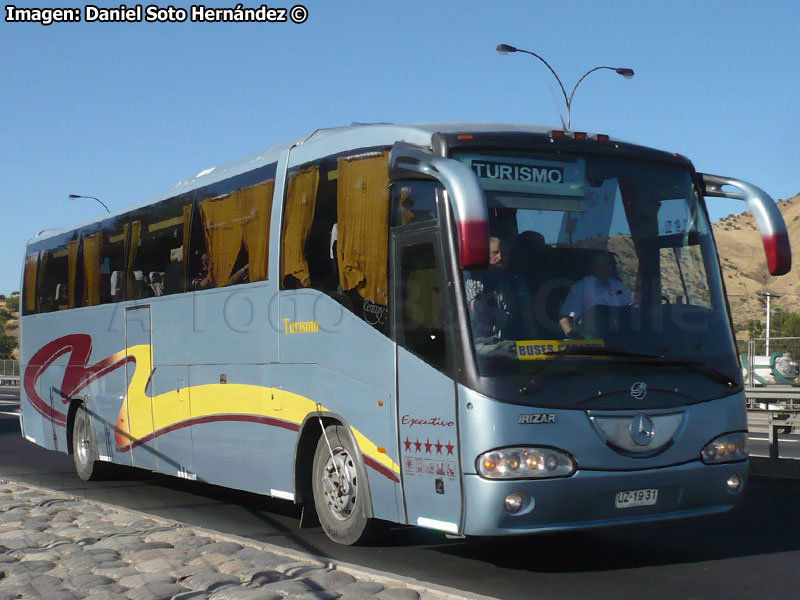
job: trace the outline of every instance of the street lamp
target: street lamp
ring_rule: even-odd
[[[566,104],[567,112],[567,121],[566,128],[568,132],[571,125],[571,107],[574,95],[581,82],[592,72],[605,69],[612,70],[627,79],[631,79],[634,75],[634,71],[630,68],[626,68],[603,66],[599,66],[589,70],[580,78],[573,88],[569,96],[567,96],[566,90],[558,75],[548,62],[536,53],[505,44],[501,44],[496,47],[497,52],[504,55],[510,53],[519,52],[531,55],[540,60],[550,71],[556,79],[561,89]]]
[[[93,199],[95,200],[103,206],[110,215],[110,211],[106,204],[104,203],[99,199],[95,197],[81,195],[71,194],[67,197],[72,200],[80,198],[84,198]]]
[[[758,292],[758,296],[759,295],[767,299],[766,310],[766,336],[765,351],[767,357],[771,356],[770,355],[770,330],[771,298],[779,298],[782,296],[766,291]]]

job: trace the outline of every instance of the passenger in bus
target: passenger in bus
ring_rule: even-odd
[[[217,286],[215,266],[210,254],[206,252],[201,255],[201,271],[192,279],[191,288],[197,290],[212,288]],[[249,282],[249,263],[245,265],[230,275],[226,281],[222,281],[219,285],[234,285]]]
[[[153,296],[162,296],[164,293],[164,289],[163,274],[159,272],[150,272],[150,282],[149,287],[151,292]]]
[[[210,288],[215,286],[214,279],[214,263],[212,262],[210,254],[206,252],[201,255],[201,271],[192,279],[191,286],[192,289],[197,290]]]
[[[613,258],[611,254],[603,252],[593,255],[590,262],[590,274],[575,283],[570,290],[560,310],[561,317],[559,322],[566,337],[571,338],[578,338],[582,337],[575,329],[576,325],[587,310],[598,305],[621,307],[635,303],[634,298],[623,282],[614,276],[615,266]]]
[[[497,279],[491,271],[498,270],[505,267],[503,260],[503,245],[501,241],[498,237],[489,237],[489,261],[488,270],[481,272],[471,272],[465,282],[466,295],[468,304],[471,310],[474,310],[476,300],[484,291],[487,284],[491,287],[492,285],[491,281]]]
[[[478,347],[484,348],[487,354],[510,349],[498,346],[501,341],[520,339],[526,335],[527,329],[532,323],[529,288],[519,272],[513,268],[517,260],[513,251],[518,245],[515,239],[512,249],[497,237],[491,237],[490,242],[490,256],[488,269],[472,272],[465,282],[468,304],[472,313],[472,323],[475,337],[482,340]],[[524,261],[525,257],[521,256],[517,258]]]

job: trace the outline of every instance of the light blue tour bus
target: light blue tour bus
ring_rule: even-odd
[[[303,505],[302,525],[319,522],[333,541],[350,544],[365,540],[379,520],[437,529],[452,535],[511,535],[722,513],[736,505],[748,477],[745,400],[724,285],[705,202],[710,196],[745,200],[757,219],[772,275],[789,272],[791,260],[786,227],[774,202],[761,189],[737,180],[697,173],[687,158],[594,134],[494,123],[440,123],[408,126],[382,124],[323,129],[236,162],[200,172],[154,200],[90,223],[40,234],[28,242],[24,261],[21,334],[23,436],[38,445],[73,455],[78,475],[91,480],[115,463],[285,499]]]

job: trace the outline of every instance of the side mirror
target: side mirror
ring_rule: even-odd
[[[791,271],[791,252],[787,229],[783,218],[773,199],[765,192],[759,188],[743,181],[730,178],[706,174],[700,174],[703,182],[704,195],[710,197],[720,197],[745,201],[754,216],[761,234],[766,256],[768,269],[771,275],[776,276],[783,275]],[[724,186],[736,187],[736,191],[723,191]]]

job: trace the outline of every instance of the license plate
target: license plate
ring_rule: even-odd
[[[656,504],[658,493],[658,489],[639,489],[641,490],[623,491],[617,492],[615,502],[616,508],[627,508],[631,507],[652,505]]]

